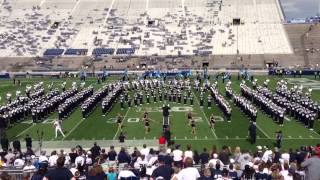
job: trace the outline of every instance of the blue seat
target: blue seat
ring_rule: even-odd
[[[121,48],[117,49],[117,50],[116,54],[119,55],[131,55],[135,53],[135,49],[133,48]]]
[[[115,50],[116,49],[110,48],[95,48],[92,53],[94,55],[113,55]]]
[[[59,56],[63,54],[64,50],[65,49],[47,49],[44,53],[43,55],[46,56]]]
[[[69,50],[68,48],[64,54],[65,55],[86,55],[88,51],[88,49],[74,49],[70,48]]]

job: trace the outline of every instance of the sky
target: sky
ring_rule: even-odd
[[[318,14],[316,13],[320,13],[319,4],[320,4],[320,0],[280,0],[281,3],[287,20],[290,20],[294,18],[304,18],[314,16]]]

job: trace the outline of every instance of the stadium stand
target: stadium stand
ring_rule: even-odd
[[[66,170],[68,176],[83,180],[88,179],[110,179],[111,177],[115,179],[146,179],[150,177],[154,179],[160,178],[181,180],[186,175],[191,179],[309,179],[318,178],[319,174],[318,170],[320,162],[320,145],[312,147],[302,147],[296,150],[281,151],[277,148],[273,149],[266,147],[257,146],[256,151],[252,152],[235,147],[234,150],[224,145],[220,151],[213,145],[211,150],[204,149],[200,152],[193,150],[191,145],[187,145],[186,151],[181,150],[179,144],[174,147],[149,147],[146,145],[140,148],[135,147],[130,151],[123,147],[119,149],[112,146],[108,150],[95,143],[90,149],[84,149],[79,145],[73,148],[68,152],[62,150],[49,153],[42,151],[40,156],[36,156],[30,147],[25,153],[18,149],[9,149],[8,152],[3,152],[1,160],[1,178],[4,179],[5,177],[23,179],[59,176],[58,172],[61,165],[68,169]]]

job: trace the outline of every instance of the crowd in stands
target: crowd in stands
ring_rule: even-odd
[[[23,179],[30,180],[65,180],[74,179],[101,180],[106,179],[111,180],[124,179],[179,180],[207,180],[211,179],[226,180],[238,179],[289,180],[297,180],[301,179],[314,180],[320,179],[320,144],[314,147],[302,147],[296,150],[282,151],[278,148],[272,149],[265,147],[257,146],[256,151],[241,150],[240,147],[231,148],[224,145],[220,151],[213,145],[211,149],[202,148],[201,152],[193,150],[191,145],[187,145],[186,149],[184,152],[179,145],[169,148],[162,146],[158,148],[150,148],[145,145],[140,149],[136,148],[130,153],[124,146],[118,151],[112,146],[107,150],[94,143],[93,147],[89,150],[85,150],[80,146],[71,149],[70,154],[62,150],[60,152],[54,151],[48,154],[43,150],[40,156],[36,156],[30,148],[24,154],[18,149],[5,151],[1,155],[0,165],[2,169],[0,179],[5,180],[12,179],[10,174],[4,169],[17,168],[23,169]]]

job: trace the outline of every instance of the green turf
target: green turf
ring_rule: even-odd
[[[175,142],[183,145],[192,144],[195,149],[200,149],[204,147],[210,148],[213,144],[219,147],[224,145],[233,146],[241,146],[242,148],[253,149],[257,145],[273,145],[276,131],[281,129],[284,133],[284,137],[283,148],[296,148],[302,145],[313,145],[319,142],[320,138],[320,123],[318,120],[315,125],[315,131],[308,130],[303,125],[291,118],[285,121],[284,127],[278,126],[274,121],[261,111],[259,109],[257,121],[258,128],[257,135],[258,137],[256,145],[252,145],[246,140],[248,132],[249,120],[231,100],[229,102],[232,107],[232,115],[231,122],[221,121],[217,121],[215,130],[210,129],[208,119],[212,113],[216,116],[220,116],[225,120],[218,106],[213,103],[213,109],[208,109],[205,105],[204,109],[199,107],[199,93],[193,89],[194,97],[194,106],[175,103],[170,103],[172,108],[183,107],[191,108],[195,116],[202,120],[197,123],[197,131],[195,135],[191,134],[191,127],[187,124],[186,112],[171,112],[170,120],[171,124],[172,138]],[[102,115],[100,102],[86,120],[83,120],[81,115],[80,108],[76,108],[69,118],[63,121],[62,127],[66,134],[66,138],[59,137],[54,139],[54,130],[52,126],[52,120],[57,117],[57,113],[50,115],[45,123],[31,124],[31,117],[26,117],[24,121],[14,125],[7,130],[7,134],[10,140],[17,139],[23,139],[26,134],[30,134],[34,139],[37,139],[37,131],[44,131],[44,140],[55,140],[59,141],[76,140],[110,140],[115,139],[119,136],[119,131],[116,123],[112,122],[112,118],[116,117],[118,113],[124,116],[124,125],[123,130],[127,136],[127,139],[156,139],[161,135],[162,119],[162,113],[156,109],[162,106],[163,102],[154,103],[152,100],[151,103],[136,107],[126,108],[122,111],[118,102],[114,106],[111,112],[105,116]],[[43,78],[39,78],[27,79],[21,79],[22,86],[13,85],[12,80],[1,80],[0,86],[1,104],[5,103],[5,97],[7,92],[11,92],[14,96],[16,90],[21,90],[23,94],[27,84],[31,85],[40,81],[44,82],[46,88],[49,83],[54,82],[55,87],[59,88],[62,81],[67,82],[67,88],[69,88],[74,80],[79,83],[79,80],[74,78],[61,79]],[[151,132],[146,135],[144,125],[142,121],[142,115],[145,110],[153,110],[149,113],[151,120]],[[279,77],[261,76],[257,76],[258,82],[261,85],[265,79],[270,78],[269,88],[273,91]],[[238,94],[240,90],[240,81],[234,76],[232,79],[232,88]],[[89,78],[85,86],[92,85],[97,90],[104,84],[97,84],[96,78]],[[312,96],[313,100],[320,100],[320,90],[314,90]],[[225,95],[224,84],[219,80],[218,86],[220,94]],[[140,118],[140,122],[127,122],[133,118]],[[120,78],[118,77],[108,78],[108,83]],[[312,76],[306,76],[302,78],[313,80]],[[208,91],[205,95],[207,97]]]

